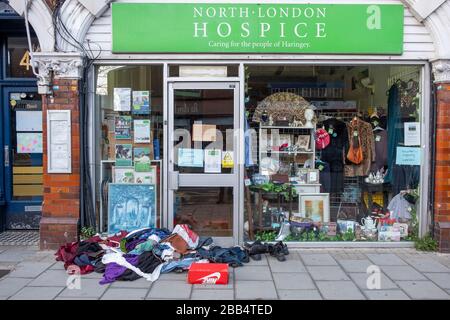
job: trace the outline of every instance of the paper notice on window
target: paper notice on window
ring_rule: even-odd
[[[114,88],[114,111],[131,111],[131,88]]]
[[[204,151],[201,149],[197,149],[179,148],[178,151],[178,166],[183,167],[203,167],[204,155]]]
[[[234,167],[233,152],[231,151],[226,151],[222,153],[222,167],[225,168],[232,168]]]
[[[192,132],[193,137],[193,141],[216,141],[216,125],[208,125],[200,123],[197,123],[193,124],[193,134]]]
[[[222,158],[221,154],[221,150],[217,149],[206,149],[205,152],[205,163],[204,172],[207,173],[221,173],[221,162]]]
[[[42,131],[42,111],[16,111],[16,131],[21,132],[31,132]]]
[[[420,162],[421,154],[421,148],[419,147],[397,147],[396,162],[397,165],[420,165],[421,161]]]
[[[416,146],[420,145],[420,123],[418,122],[405,122],[404,125],[404,145],[407,146]]]
[[[151,120],[134,120],[134,142],[137,143],[150,143],[151,138],[150,121]]]

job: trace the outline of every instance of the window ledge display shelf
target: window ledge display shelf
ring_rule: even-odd
[[[287,241],[282,243],[287,244],[288,248],[292,249],[311,248],[322,248],[320,249],[329,248],[347,248],[353,250],[356,248],[414,248],[414,241],[407,241],[403,240],[398,242],[391,242],[369,241],[306,241],[302,242],[298,241]],[[277,242],[272,242],[268,241],[267,243],[275,244]],[[250,240],[249,243],[253,243]]]

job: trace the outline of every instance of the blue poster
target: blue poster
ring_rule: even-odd
[[[123,230],[129,232],[142,228],[156,227],[156,211],[157,206],[156,189],[155,185],[151,184],[120,184],[110,183],[108,193],[108,233],[113,234]]]
[[[179,148],[178,151],[178,166],[183,167],[203,167],[204,155],[204,150],[200,149]]]
[[[421,159],[421,152],[420,147],[397,147],[397,151],[396,162],[397,165],[420,165]]]

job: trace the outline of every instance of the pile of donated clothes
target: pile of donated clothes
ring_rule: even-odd
[[[178,272],[184,272],[195,262],[225,263],[233,267],[238,267],[250,261],[249,257],[259,260],[262,252],[260,242],[257,247],[247,244],[243,247],[237,246],[226,248],[214,245],[211,237],[200,237],[185,224],[175,225],[172,232],[166,229],[152,228],[146,228],[128,232],[124,231],[109,237],[102,237],[98,235],[79,242],[68,243],[60,247],[56,254],[56,261],[64,261],[64,267],[70,273],[86,274],[92,272],[96,272],[104,274],[99,284],[105,284],[117,281],[132,281],[142,277],[149,281],[156,281],[161,273]],[[287,247],[282,244],[277,244],[281,248],[277,254],[277,259],[281,261],[280,255],[288,254]],[[264,248],[274,248],[270,244]]]

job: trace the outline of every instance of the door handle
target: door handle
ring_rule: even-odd
[[[169,174],[169,189],[172,190],[178,190],[179,184],[179,173],[178,171],[174,171]]]
[[[9,147],[10,146],[6,145],[4,147],[4,165],[5,167],[9,167],[10,160],[9,159]]]

